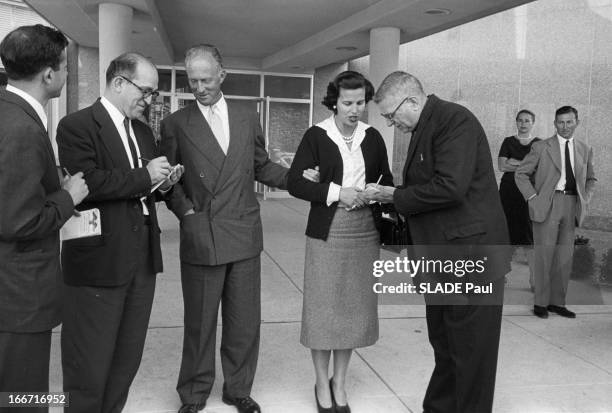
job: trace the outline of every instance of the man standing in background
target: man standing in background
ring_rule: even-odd
[[[567,318],[575,318],[576,314],[566,308],[566,295],[573,262],[575,227],[582,225],[586,216],[588,204],[593,194],[596,180],[593,165],[593,150],[583,142],[573,138],[574,132],[579,124],[578,113],[576,109],[570,106],[564,106],[556,110],[554,123],[557,133],[549,139],[535,143],[515,172],[516,184],[528,203],[529,214],[533,224],[534,244],[534,268],[535,290],[533,313],[540,318],[547,318],[549,311]]]

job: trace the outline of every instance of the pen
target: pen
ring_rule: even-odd
[[[380,182],[383,176],[381,173],[376,183],[377,186]]]
[[[70,178],[73,176],[68,172],[68,171],[66,167],[61,167],[64,173]],[[80,216],[80,212],[78,210],[74,209],[73,214],[75,216]]]

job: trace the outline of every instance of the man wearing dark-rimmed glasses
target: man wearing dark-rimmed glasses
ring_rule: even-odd
[[[156,274],[162,271],[159,227],[154,202],[164,195],[151,189],[159,183],[161,191],[168,192],[182,175],[182,166],[172,167],[164,156],[158,156],[153,134],[148,125],[138,120],[157,94],[158,76],[155,66],[143,56],[135,53],[126,53],[111,61],[106,73],[106,88],[102,97],[91,106],[65,117],[58,125],[57,138],[60,163],[70,172],[82,170],[91,192],[82,204],[84,209],[97,208],[100,212],[102,235],[63,241],[62,255],[65,289],[64,315],[61,342],[64,392],[69,392],[70,403],[65,412],[120,412],[127,399],[129,388],[140,364],[153,300]]]
[[[492,411],[503,297],[503,276],[510,270],[507,228],[497,189],[490,149],[486,135],[477,118],[465,107],[424,93],[420,80],[408,73],[399,71],[391,74],[384,79],[373,99],[390,126],[394,125],[402,134],[412,134],[403,172],[403,184],[399,188],[378,186],[378,191],[368,192],[374,201],[393,203],[396,210],[406,217],[413,243],[410,255],[451,261],[457,264],[470,260],[484,259],[484,270],[480,276],[460,276],[444,271],[423,278],[419,286],[434,287],[443,279],[464,286],[466,281],[490,285],[491,291],[480,295],[458,291],[454,294],[441,295],[427,292],[425,296],[428,335],[435,354],[435,367],[424,398],[423,412],[485,413]]]
[[[144,101],[150,97],[151,97],[152,101],[153,101],[159,96],[159,92],[155,89],[147,88],[140,86],[128,78],[122,75],[118,75],[117,77],[119,77],[124,80],[126,81],[135,87],[140,91],[142,95],[141,97]]]

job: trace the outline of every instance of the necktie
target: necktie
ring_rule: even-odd
[[[134,168],[138,168],[140,165],[138,161],[138,157],[136,147],[132,139],[130,132],[130,120],[126,117],[123,122],[126,133],[128,144],[132,158],[133,162]],[[148,210],[144,202],[146,197],[140,198],[141,211],[147,216],[149,215]]]
[[[570,154],[569,144],[569,140],[566,140],[565,147],[565,166],[566,180],[565,189],[567,190],[576,191],[576,183],[574,174],[572,168]]]
[[[137,151],[134,143],[130,133],[130,122],[128,118],[126,117],[123,122],[124,127],[126,132],[127,139],[129,147],[133,162],[134,168],[138,168],[139,166]]]
[[[227,154],[227,150],[229,145],[229,141],[225,135],[223,127],[223,123],[218,109],[214,106],[209,106],[209,111],[210,127],[224,153]]]

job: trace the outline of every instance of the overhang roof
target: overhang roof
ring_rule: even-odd
[[[400,27],[400,42],[405,43],[470,21],[533,1],[529,0],[204,0],[113,0],[112,2],[131,6],[134,10],[132,38],[132,48],[152,58],[156,64],[173,64],[182,61],[184,50],[197,43],[211,43],[219,46],[228,67],[286,72],[306,72],[334,62],[342,62],[369,54],[369,30],[378,27]],[[98,5],[109,0],[24,0],[27,4],[79,44],[98,48]]]

